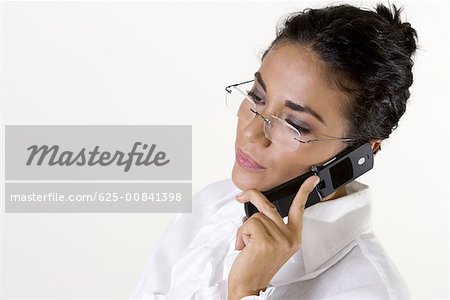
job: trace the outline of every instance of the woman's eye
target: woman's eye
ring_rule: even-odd
[[[257,95],[252,91],[248,91],[248,95],[258,104],[262,103],[263,100],[262,97],[261,97]]]
[[[302,134],[309,134],[310,132],[310,130],[309,129],[296,124],[289,120],[286,120],[286,122],[295,128]]]

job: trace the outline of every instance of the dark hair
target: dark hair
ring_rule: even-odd
[[[263,52],[262,61],[268,51],[285,42],[293,43],[311,50],[325,63],[327,71],[326,78],[340,90],[348,101],[344,101],[344,113],[349,122],[347,130],[347,136],[357,139],[352,145],[367,142],[371,139],[386,139],[397,126],[400,118],[406,110],[406,102],[410,95],[409,88],[413,82],[412,68],[413,64],[411,57],[416,51],[416,45],[417,33],[408,22],[401,23],[400,16],[402,10],[393,5],[393,11],[382,4],[377,4],[375,12],[359,8],[346,4],[315,9],[308,8],[300,12],[295,12],[288,15],[282,27],[277,26],[277,34],[267,50]]]

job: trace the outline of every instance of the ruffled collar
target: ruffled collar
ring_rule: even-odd
[[[242,218],[245,214],[243,204],[235,200],[235,195],[241,191],[229,179],[223,183],[220,194],[205,193],[193,202],[193,209],[191,217],[196,216],[190,222],[195,222],[198,229],[195,233],[186,228],[187,232],[192,234],[190,242],[180,258],[174,262],[171,269],[170,286],[167,296],[175,298],[194,293],[198,289],[214,286],[218,282],[226,279],[233,263],[240,251],[234,249],[236,233],[242,222]],[[368,186],[358,182],[354,181],[347,185],[347,195],[333,200],[316,204],[306,209],[304,215],[302,238],[302,247],[283,266],[271,281],[271,285],[276,286],[313,277],[324,264],[332,258],[341,256],[351,249],[352,241],[362,233],[370,230],[370,200]]]

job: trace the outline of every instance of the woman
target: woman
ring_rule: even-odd
[[[252,81],[234,86],[249,93],[237,100],[228,95],[227,106],[237,108],[238,121],[235,146],[236,158],[231,178],[210,184],[193,196],[192,214],[178,213],[153,249],[132,298],[141,299],[343,299],[353,298],[400,299],[410,298],[408,289],[400,273],[384,251],[370,227],[370,193],[367,185],[354,180],[313,206],[303,209],[307,196],[317,183],[318,176],[311,176],[300,188],[286,218],[282,218],[260,191],[267,190],[308,171],[311,165],[320,165],[348,147],[362,143],[370,143],[374,154],[381,149],[381,142],[389,137],[405,111],[410,87],[413,81],[411,56],[415,53],[417,34],[410,24],[400,21],[400,9],[390,9],[379,3],[374,11],[360,9],[350,5],[340,5],[294,13],[289,16],[262,57],[262,62]],[[252,202],[260,211],[246,220],[242,203]],[[321,142],[308,143],[309,139]]]

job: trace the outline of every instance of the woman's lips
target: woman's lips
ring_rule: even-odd
[[[237,148],[236,155],[236,160],[240,166],[246,169],[265,169],[264,167],[259,164],[249,155],[245,153],[239,148]]]

